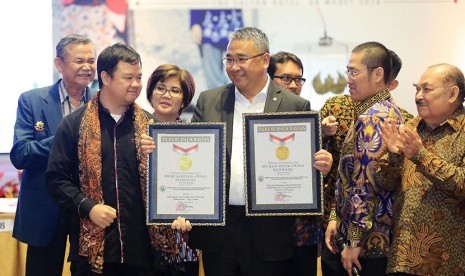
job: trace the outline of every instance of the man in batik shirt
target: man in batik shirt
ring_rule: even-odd
[[[342,147],[339,165],[339,175],[336,185],[336,208],[332,210],[332,214],[326,233],[333,239],[326,239],[326,245],[332,253],[337,253],[337,248],[334,242],[334,235],[338,232],[342,235],[348,246],[341,251],[341,263],[350,276],[352,275],[352,267],[355,266],[360,270],[364,269],[365,275],[384,275],[390,235],[392,211],[389,207],[392,202],[392,193],[387,193],[379,189],[374,177],[378,161],[387,151],[386,145],[381,138],[379,131],[381,122],[389,118],[398,124],[402,123],[402,116],[398,108],[394,105],[388,88],[388,84],[391,70],[391,61],[388,49],[378,42],[368,42],[355,47],[352,52],[347,69],[350,98],[355,102],[354,112],[354,121],[349,128],[345,141]]]
[[[394,214],[394,237],[388,257],[387,273],[400,273],[404,275],[465,275],[465,113],[463,105],[465,92],[464,75],[457,67],[447,64],[438,64],[428,68],[416,86],[416,94],[415,99],[419,116],[398,128],[394,124],[384,123],[382,133],[390,152],[379,164],[380,170],[377,174],[377,181],[384,189],[395,191]]]
[[[331,121],[337,122],[337,128],[333,136],[323,136],[323,143],[326,148],[333,156],[333,164],[331,170],[325,179],[324,190],[324,216],[323,227],[326,229],[330,214],[331,209],[335,208],[335,186],[338,176],[338,168],[340,155],[343,143],[345,139],[350,126],[353,121],[353,112],[355,105],[349,95],[342,95],[329,98],[325,103],[321,110],[321,117]],[[344,270],[339,260],[340,256],[331,254],[323,244],[321,256],[322,268],[323,275],[337,275],[344,274]],[[389,50],[392,65],[388,88],[390,92],[397,88],[398,82],[396,79],[402,67],[402,62],[399,56],[394,51]],[[402,108],[398,107],[405,122],[413,118],[411,114]],[[331,115],[334,119],[329,118]]]

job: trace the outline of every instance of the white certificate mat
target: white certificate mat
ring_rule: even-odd
[[[149,159],[148,202],[147,223],[164,224],[170,224],[177,216],[182,216],[198,225],[224,225],[224,175],[225,157],[224,124],[192,123],[188,124],[172,123],[158,123],[148,129],[156,144],[156,148]]]
[[[243,118],[244,124],[244,144],[245,164],[246,214],[250,216],[311,215],[318,215],[322,213],[322,175],[313,167],[314,155],[321,147],[320,120],[318,112],[307,112],[277,113],[260,113],[244,114]]]

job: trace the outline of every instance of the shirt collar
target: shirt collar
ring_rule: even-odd
[[[258,103],[259,102],[266,102],[267,93],[269,88],[270,82],[270,78],[267,73],[267,81],[264,87],[260,91],[252,100],[252,102],[248,102],[250,101],[240,93],[237,87],[235,87],[235,99],[241,103],[245,105],[249,105]]]
[[[389,90],[384,90],[375,94],[369,98],[364,100],[364,101],[355,104],[354,113],[354,120],[357,120],[357,118],[372,106],[376,103],[382,101],[389,99],[391,96]]]
[[[64,103],[66,99],[67,101],[68,95],[66,88],[65,88],[63,79],[61,79],[59,86],[60,103]],[[85,103],[87,101],[86,96],[85,89],[84,87],[84,91],[82,95],[80,100],[83,101],[84,99]]]
[[[461,104],[457,110],[452,113],[443,123],[441,123],[439,127],[441,127],[446,124],[450,125],[454,130],[456,132],[460,130],[463,126],[465,123],[465,109]],[[418,128],[420,128],[426,126],[425,122],[422,118],[418,124]]]

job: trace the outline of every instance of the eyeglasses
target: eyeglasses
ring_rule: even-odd
[[[367,67],[367,69],[361,70],[359,71],[351,69],[347,69],[345,72],[345,73],[349,78],[354,79],[360,74],[366,71],[368,71],[372,69],[376,68],[378,67]]]
[[[183,93],[182,90],[176,87],[173,87],[169,89],[163,86],[159,86],[159,85],[155,87],[155,93],[159,95],[163,95],[168,92],[171,97],[181,97]]]
[[[275,76],[272,78],[279,78],[283,84],[289,85],[293,80],[297,86],[301,86],[305,83],[306,79],[302,77],[298,77],[294,78],[289,76]]]
[[[224,65],[231,66],[235,63],[240,66],[245,65],[247,62],[249,60],[263,55],[267,53],[265,52],[264,52],[257,55],[250,57],[240,57],[236,58],[228,57],[223,58]]]

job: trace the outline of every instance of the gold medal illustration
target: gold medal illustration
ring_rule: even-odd
[[[290,153],[288,148],[285,146],[279,146],[276,150],[276,157],[280,160],[286,160],[289,156]]]
[[[182,171],[186,171],[190,170],[190,169],[192,165],[192,160],[187,156],[183,156],[179,158],[178,162],[178,166]]]

